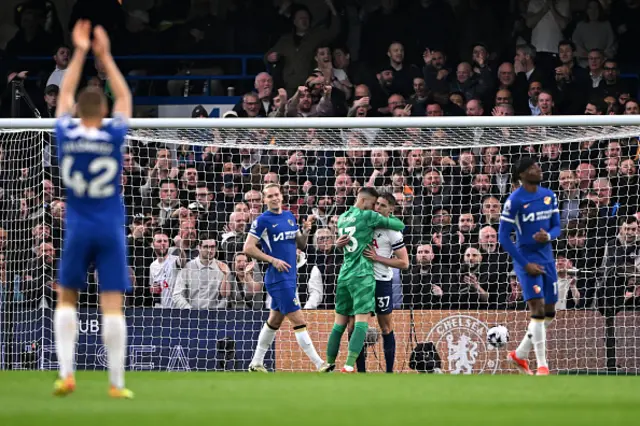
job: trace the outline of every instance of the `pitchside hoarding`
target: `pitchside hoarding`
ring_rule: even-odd
[[[266,311],[210,311],[155,309],[127,309],[129,348],[127,360],[127,370],[199,371],[246,370],[251,359],[260,330],[269,315]],[[433,342],[442,361],[441,372],[449,374],[482,374],[515,373],[505,360],[507,351],[516,347],[528,323],[528,313],[523,311],[425,311],[394,311],[394,330],[396,338],[395,372],[411,372],[409,360],[418,343]],[[606,365],[604,331],[604,318],[595,311],[561,311],[548,331],[547,344],[549,365],[555,371],[604,369]],[[14,328],[13,352],[19,354],[13,368],[56,369],[57,363],[53,339],[52,313],[48,310],[21,312]],[[105,369],[106,353],[101,341],[101,320],[97,310],[79,311],[80,329],[77,364],[79,369]],[[637,373],[640,366],[640,315],[630,312],[619,314],[616,319],[617,364],[626,370]],[[280,371],[312,371],[312,365],[299,347],[290,326],[285,322],[278,334],[274,347],[266,356],[266,366]],[[334,313],[330,311],[305,311],[309,332],[319,353],[324,355]],[[385,370],[381,336],[373,331],[373,340],[367,348],[367,365],[370,372]],[[493,349],[486,344],[486,332],[491,326],[503,324],[510,330],[511,340],[507,348]],[[343,363],[348,345],[346,332],[337,364]],[[0,370],[4,365],[8,349],[6,345],[0,349]],[[375,318],[369,324],[376,328]]]

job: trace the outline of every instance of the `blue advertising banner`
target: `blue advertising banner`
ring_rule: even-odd
[[[194,371],[223,371],[246,370],[253,354],[260,330],[268,317],[268,311],[210,311],[140,308],[127,310],[128,340],[127,370]],[[53,334],[52,310],[47,309],[24,312],[16,315],[12,336],[3,336],[3,344],[0,348],[0,369],[6,368],[5,364],[8,352],[13,352],[13,369],[57,369],[57,363]],[[79,311],[79,332],[77,364],[77,370],[102,370],[106,368],[106,350],[102,342],[101,318],[97,309]],[[275,367],[273,348],[265,356],[265,365],[269,370]]]

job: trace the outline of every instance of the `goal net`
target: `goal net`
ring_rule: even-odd
[[[247,370],[261,328],[268,317],[270,301],[263,284],[266,265],[246,257],[241,250],[251,223],[264,209],[260,191],[265,183],[280,183],[286,208],[301,222],[312,214],[316,219],[307,249],[298,253],[298,295],[314,344],[323,358],[332,324],[337,279],[343,255],[335,246],[337,217],[351,206],[359,189],[370,185],[396,199],[394,214],[405,222],[404,241],[410,260],[408,270],[393,270],[391,298],[375,300],[379,306],[392,308],[396,345],[395,372],[440,372],[454,374],[515,373],[505,357],[522,339],[529,319],[511,260],[497,242],[500,213],[511,190],[511,166],[524,155],[536,158],[544,172],[543,184],[558,194],[563,234],[554,244],[557,269],[558,315],[547,331],[548,361],[553,373],[637,373],[640,362],[639,327],[640,285],[636,285],[640,268],[639,192],[640,125],[624,117],[585,117],[555,118],[509,117],[485,119],[254,119],[132,120],[124,162],[123,195],[127,213],[127,239],[132,290],[125,299],[129,341],[128,370],[200,371]],[[65,194],[57,161],[52,121],[0,122],[0,295],[0,369],[55,369],[57,365],[53,340],[52,311],[56,303],[56,279],[64,231]],[[90,267],[79,303],[78,369],[104,369],[106,365],[98,306],[100,276]],[[268,369],[278,371],[311,371],[313,367],[298,346],[289,324],[285,322],[265,360]],[[372,315],[365,348],[367,372],[385,371],[382,330]],[[487,331],[498,324],[507,327],[511,338],[505,347],[495,348],[487,343]],[[176,259],[182,252],[192,267],[180,268]],[[346,353],[346,332],[341,355]]]

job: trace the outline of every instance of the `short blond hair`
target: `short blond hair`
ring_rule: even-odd
[[[281,188],[279,184],[275,183],[269,183],[265,185],[264,186],[262,190],[263,196],[265,193],[265,191],[272,188],[277,188],[281,193]]]

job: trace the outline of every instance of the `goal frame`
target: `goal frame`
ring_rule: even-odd
[[[452,128],[495,127],[535,127],[558,126],[640,126],[640,116],[632,115],[563,115],[561,116],[516,116],[484,117],[394,117],[376,118],[372,117],[354,118],[349,117],[303,118],[238,118],[230,120],[223,119],[175,118],[133,118],[129,120],[129,127],[133,129],[153,128],[158,129],[167,129],[248,128],[263,128],[267,129],[282,128],[300,129],[307,128],[435,128],[448,127]],[[52,130],[56,119],[0,119],[0,129],[35,129]]]
[[[418,128],[423,129],[446,128],[482,128],[519,127],[523,128],[558,127],[627,127],[640,129],[640,115],[575,115],[571,116],[529,116],[475,117],[413,117],[361,118],[332,117],[324,118],[239,118],[231,120],[184,118],[134,118],[129,120],[129,129],[162,129],[166,130],[191,129],[345,129],[361,129],[374,128],[395,129]],[[54,131],[55,119],[0,119],[0,129],[14,131]],[[377,146],[373,144],[366,148],[369,150],[382,149],[406,149],[410,147],[399,144],[397,146]],[[541,138],[540,143],[563,142],[562,138],[554,137]],[[421,148],[431,147],[438,148],[443,147],[437,143],[427,143],[421,144]],[[486,146],[502,145],[488,140],[477,145]],[[345,145],[341,142],[327,147],[328,151]],[[457,145],[451,148],[460,148],[464,146]]]

